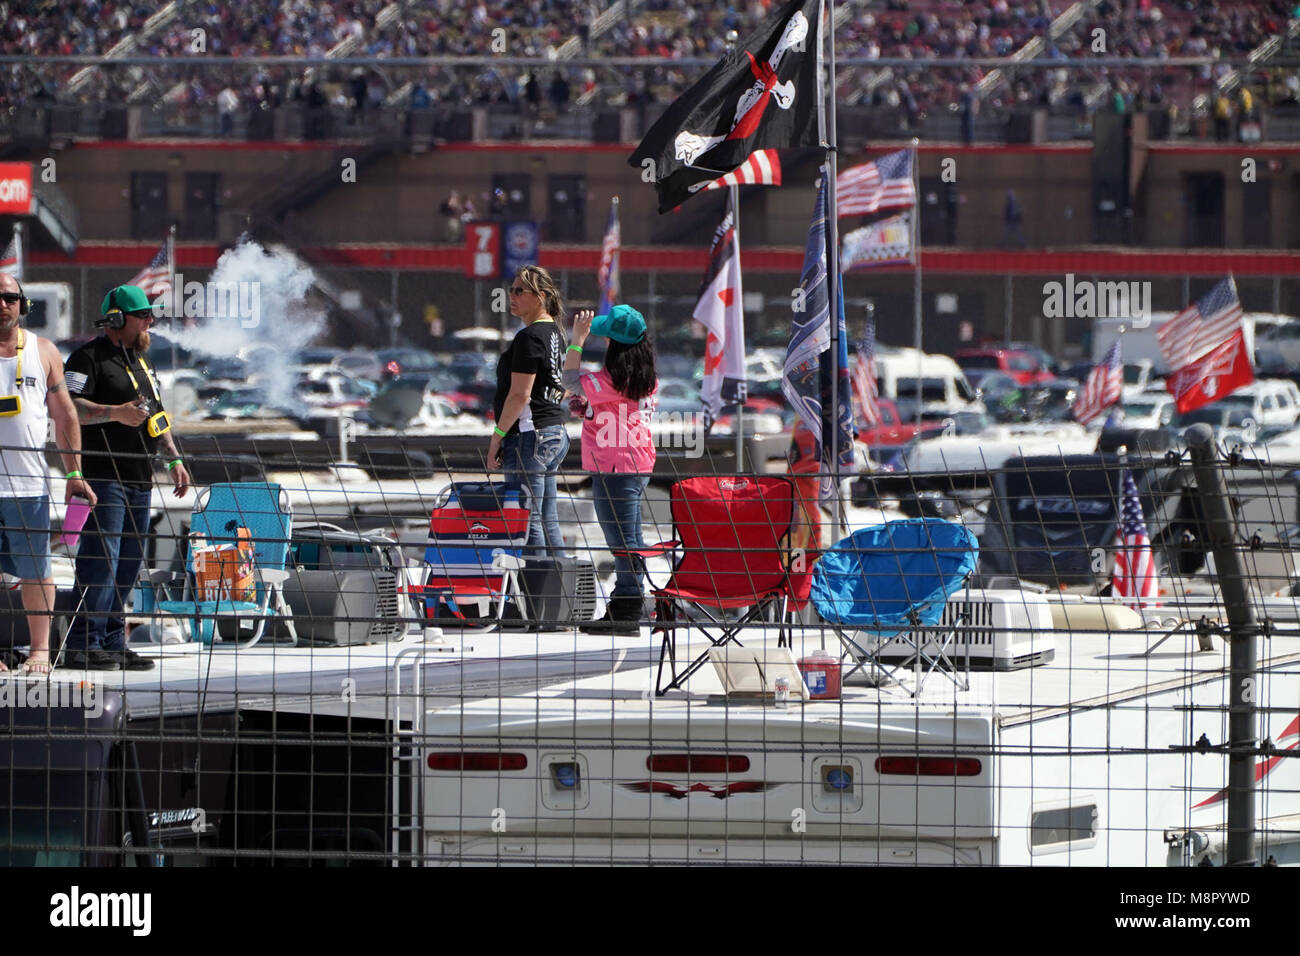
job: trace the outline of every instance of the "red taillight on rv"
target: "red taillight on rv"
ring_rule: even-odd
[[[672,774],[739,773],[749,770],[751,762],[747,756],[739,755],[702,755],[668,754],[647,756],[646,765],[648,770],[655,773]]]
[[[517,753],[473,752],[462,752],[458,753],[431,753],[426,760],[430,770],[443,771],[487,772],[524,770],[527,766],[526,755]]]
[[[931,776],[947,776],[962,777],[979,775],[983,769],[980,759],[967,757],[919,756],[887,756],[875,759],[875,771],[881,775]]]

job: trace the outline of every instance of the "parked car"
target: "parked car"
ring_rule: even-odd
[[[879,423],[858,433],[858,440],[871,448],[882,447],[901,447],[923,432],[941,429],[943,426],[941,422],[906,423],[901,419],[896,402],[886,399],[879,399],[878,404],[881,419]]]
[[[1023,349],[961,349],[954,354],[954,359],[964,372],[976,369],[995,369],[1010,375],[1018,384],[1025,385],[1052,380],[1055,376],[1039,359],[1035,354]]]
[[[1144,392],[1134,400],[1123,402],[1124,422],[1125,427],[1136,429],[1163,429],[1170,425],[1176,412],[1176,407],[1173,397],[1166,393]]]

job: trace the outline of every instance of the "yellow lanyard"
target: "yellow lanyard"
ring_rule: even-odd
[[[138,358],[151,387],[155,400],[161,405],[161,399],[159,395],[151,372],[143,355],[141,353]],[[138,382],[132,371],[129,361],[125,361],[124,366],[127,374],[138,397],[141,397]]]
[[[25,330],[21,329],[17,329],[17,340],[15,382],[14,393],[17,394],[21,388],[23,383],[22,368],[22,353],[24,348],[25,338]]]

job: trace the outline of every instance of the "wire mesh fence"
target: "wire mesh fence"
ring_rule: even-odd
[[[485,468],[486,437],[424,453],[353,445],[354,457],[189,452],[197,490],[178,499],[161,472],[136,525],[105,508],[112,479],[92,482],[100,501],[74,545],[66,532],[62,472],[51,469],[49,526],[5,519],[6,561],[51,529],[54,600],[50,674],[22,673],[44,597],[6,579],[2,825],[6,863],[139,866],[356,864],[782,863],[1176,865],[1229,862],[1245,827],[1255,862],[1296,862],[1296,752],[1300,686],[1293,537],[1299,524],[1296,465],[1277,447],[1218,435],[1199,472],[1184,440],[1157,432],[1098,432],[1100,451],[1065,453],[1058,441],[1024,438],[1014,456],[927,470],[862,470],[821,498],[816,473],[793,473],[779,450],[742,469],[718,447],[687,459],[666,446],[654,473],[602,512],[589,474],[568,461],[557,470],[554,502],[534,499],[518,476]],[[548,549],[540,518],[552,506],[563,539]],[[1248,768],[1250,786],[1229,785],[1233,765]]]

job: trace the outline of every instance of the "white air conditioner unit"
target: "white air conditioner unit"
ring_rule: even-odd
[[[957,666],[964,665],[968,651],[971,667],[1004,671],[1045,664],[1055,657],[1055,642],[1050,606],[1045,595],[1013,589],[999,590],[969,589],[955,593],[946,605],[941,624],[935,631],[939,640],[955,625],[955,639],[946,650],[947,657]],[[898,639],[891,639],[880,646],[877,656],[883,660],[901,660],[910,658],[913,652],[910,644]],[[940,650],[938,640],[927,640],[923,648],[929,656]]]

